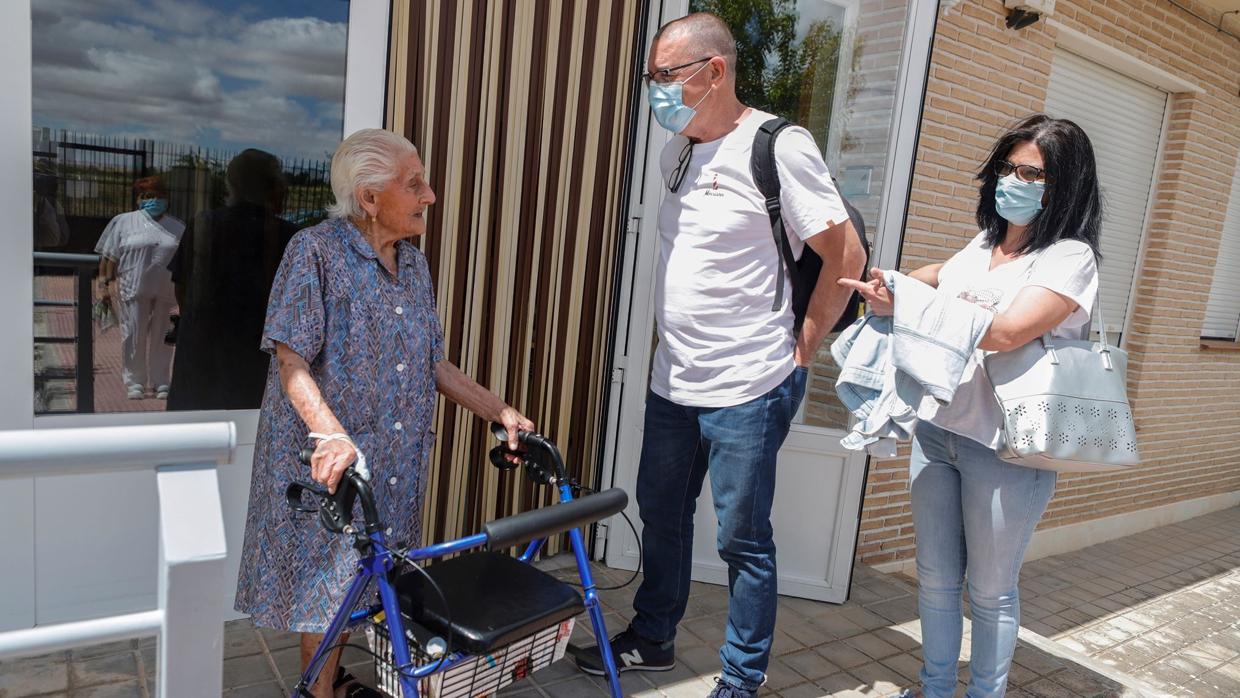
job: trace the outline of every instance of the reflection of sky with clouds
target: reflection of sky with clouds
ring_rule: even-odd
[[[34,126],[231,149],[258,147],[284,157],[328,158],[341,137],[348,0],[33,0],[33,61]]]
[[[843,27],[846,12],[845,5],[837,0],[799,0],[796,4],[796,9],[798,13],[796,33],[797,40],[803,40],[811,27],[815,22],[826,21],[832,24],[837,30]]]

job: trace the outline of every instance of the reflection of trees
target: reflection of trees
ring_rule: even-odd
[[[829,20],[820,20],[811,24],[804,38],[798,41],[796,37],[797,18],[796,0],[692,0],[692,10],[711,12],[722,18],[733,32],[737,45],[737,95],[745,104],[785,117],[807,128],[812,133],[826,136],[831,120],[844,29]],[[854,47],[853,56],[854,67],[859,56],[859,47]]]

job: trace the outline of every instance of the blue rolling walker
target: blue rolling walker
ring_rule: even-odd
[[[491,462],[505,471],[521,466],[532,481],[557,487],[559,503],[486,523],[480,533],[422,548],[389,549],[363,460],[347,470],[334,495],[314,483],[294,482],[286,491],[289,506],[299,512],[316,512],[326,530],[351,537],[359,558],[357,571],[314,656],[292,691],[291,698],[307,698],[328,654],[337,647],[342,632],[364,628],[372,639],[380,691],[396,698],[468,698],[487,695],[546,666],[564,654],[575,616],[587,610],[601,652],[612,697],[621,698],[621,689],[580,528],[624,510],[629,497],[618,487],[577,499],[557,445],[538,433],[521,432],[518,438],[526,450],[512,451],[501,444],[490,451]],[[583,593],[529,564],[548,536],[568,531]],[[472,551],[423,569],[419,562],[466,551]],[[354,502],[360,502],[364,526],[360,530],[352,524]],[[377,586],[379,604],[363,602],[372,583]],[[522,556],[514,558],[503,551],[528,541]],[[503,442],[508,436],[500,425],[491,425],[494,435]],[[311,451],[307,448],[300,456],[308,463]]]

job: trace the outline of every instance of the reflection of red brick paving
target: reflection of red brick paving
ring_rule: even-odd
[[[121,336],[119,327],[115,326],[102,332],[95,323],[93,333],[95,402],[95,412],[124,412],[165,411],[166,401],[154,399],[128,400],[122,381]],[[39,335],[72,337],[75,333],[75,307],[36,308],[36,326],[40,315],[45,323]],[[34,297],[43,300],[72,300],[75,296],[75,276],[40,276],[35,278]],[[36,370],[43,367],[73,369],[76,359],[76,346],[69,344],[42,345],[42,360],[37,363]],[[54,381],[59,394],[50,407],[54,411],[73,411],[76,403],[76,392],[73,380]]]

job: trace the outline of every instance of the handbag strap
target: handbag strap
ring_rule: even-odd
[[[1103,308],[1101,270],[1100,265],[1096,265],[1097,275],[1098,279],[1097,290],[1095,296],[1094,309],[1098,321],[1099,337],[1103,352],[1109,352],[1108,337]],[[1091,321],[1095,317],[1091,312]]]

